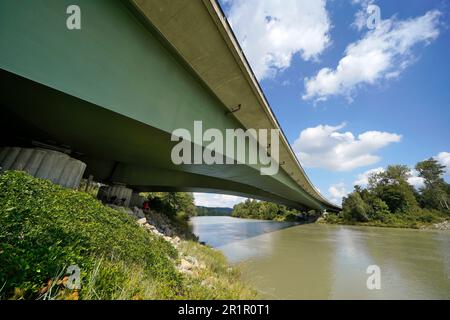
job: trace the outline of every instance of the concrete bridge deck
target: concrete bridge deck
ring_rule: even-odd
[[[337,206],[328,202],[314,187],[295,156],[283,134],[280,147],[280,172],[273,176],[260,176],[260,165],[174,165],[170,158],[170,151],[175,143],[170,141],[171,132],[179,127],[193,131],[194,120],[202,120],[205,128],[216,128],[223,131],[229,128],[280,129],[279,125],[268,104],[217,3],[209,0],[185,1],[179,0],[167,1],[145,0],[126,1],[88,0],[67,1],[53,0],[37,0],[27,3],[12,0],[0,2],[0,75],[4,90],[0,102],[2,117],[0,146],[28,146],[38,141],[70,152],[71,156],[88,164],[84,175],[94,175],[97,181],[123,183],[137,191],[168,190],[227,193],[272,201],[303,209],[338,210]],[[72,4],[79,5],[82,13],[82,30],[68,30],[66,26],[66,8]],[[237,112],[229,114],[238,104],[242,108]]]

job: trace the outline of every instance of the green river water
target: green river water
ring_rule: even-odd
[[[239,264],[243,272],[243,278],[248,281],[261,292],[262,297],[272,299],[450,299],[450,232],[365,227],[337,226],[320,224],[296,225],[285,223],[225,217],[196,217],[191,220],[194,233],[198,235],[201,241],[222,251],[232,263]],[[367,280],[372,275],[367,273],[367,268],[373,265],[379,266],[380,289],[368,289]]]

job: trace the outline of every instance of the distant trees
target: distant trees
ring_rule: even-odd
[[[196,207],[194,201],[193,193],[175,192],[151,192],[143,194],[149,203],[151,210],[157,211],[166,215],[173,220],[186,220],[190,217],[200,215],[230,215],[234,217],[248,218],[266,220],[293,221],[298,219],[300,212],[294,209],[290,209],[285,206],[269,202],[253,200],[247,199],[245,202],[235,205],[233,209],[227,208],[216,208]]]
[[[343,199],[343,211],[337,216],[332,216],[329,221],[356,222],[368,222],[374,224],[387,225],[414,226],[421,222],[434,222],[450,218],[449,202],[450,194],[450,186],[443,178],[445,167],[441,165],[434,159],[429,159],[418,163],[415,167],[419,175],[424,181],[424,187],[417,190],[407,182],[411,175],[410,167],[403,165],[390,165],[385,171],[373,174],[369,177],[367,187],[356,186],[353,192]]]
[[[285,206],[276,204],[271,202],[260,201],[249,199],[234,206],[233,208],[232,215],[234,217],[267,220],[292,221],[297,220],[297,216],[301,213],[294,209],[290,209]]]
[[[144,194],[150,204],[151,209],[165,214],[170,217],[174,217],[177,215],[185,217],[196,216],[196,208],[194,202],[194,198],[192,193],[176,192],[152,192],[150,193],[146,193]]]
[[[197,212],[197,216],[230,216],[232,212],[232,208],[218,207],[211,207],[197,206],[196,208]]]

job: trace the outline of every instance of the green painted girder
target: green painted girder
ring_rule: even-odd
[[[275,176],[260,176],[259,166],[235,165],[193,165],[175,166],[170,159],[170,151],[173,145],[169,138],[173,129],[184,128],[192,131],[194,120],[203,120],[204,130],[214,127],[223,131],[228,128],[243,128],[232,115],[225,115],[226,108],[155,31],[141,21],[125,2],[104,0],[79,0],[75,1],[47,0],[20,1],[4,0],[0,2],[0,62],[2,82],[5,86],[5,94],[1,97],[3,140],[3,144],[19,139],[38,139],[69,146],[76,156],[88,164],[87,174],[93,173],[97,179],[125,183],[139,190],[172,189],[230,193],[274,201],[302,208],[325,209],[328,208],[305,192],[282,170]],[[66,29],[66,7],[73,4],[79,5],[82,13],[82,30],[71,30]]]

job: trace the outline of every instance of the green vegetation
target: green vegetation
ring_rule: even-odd
[[[418,200],[422,207],[440,210],[449,210],[450,189],[450,185],[444,181],[442,177],[445,172],[445,167],[441,165],[434,159],[429,159],[421,162],[416,165],[415,169],[419,172],[419,176],[423,178],[425,186],[420,191]]]
[[[289,221],[295,221],[299,220],[300,212],[294,209],[290,209],[285,206],[269,202],[247,199],[246,201],[238,204],[234,206],[232,213],[232,217],[245,218],[266,220]],[[311,216],[315,212],[310,212]]]
[[[177,215],[187,217],[196,216],[196,208],[194,202],[194,198],[192,193],[174,192],[153,192],[151,193],[143,193],[149,202],[151,209],[164,214],[168,216],[173,218]]]
[[[197,299],[245,299],[254,297],[255,293],[239,281],[238,271],[230,268],[220,253],[193,242],[180,242],[181,249],[176,249],[172,244],[140,227],[133,218],[105,206],[86,193],[62,188],[46,180],[33,178],[25,173],[9,171],[0,175],[0,299]],[[81,290],[67,290],[67,266],[76,265],[81,269]],[[190,274],[181,273],[177,267],[184,256],[189,255],[198,260],[198,271],[194,268]]]
[[[198,267],[194,269],[191,277],[186,277],[185,286],[189,288],[189,293],[183,298],[188,299],[214,299],[227,300],[254,299],[258,297],[256,291],[248,286],[240,280],[240,271],[235,267],[230,267],[227,262],[225,256],[220,252],[193,241],[186,241],[181,243],[179,250],[182,255],[188,255],[194,257],[199,263]]]
[[[410,175],[410,170],[407,166],[401,165],[389,166],[384,172],[371,174],[367,188],[355,186],[355,190],[343,199],[343,209],[341,213],[328,215],[325,220],[330,223],[361,224],[380,226],[419,228],[434,223],[438,223],[450,218],[450,213],[448,204],[450,197],[450,186],[443,180],[444,168],[434,158],[418,163],[415,168],[418,172],[420,177],[424,179],[424,186],[417,191],[407,182]]]
[[[194,198],[192,193],[176,192],[153,192],[149,193],[142,193],[142,194],[148,202],[151,210],[162,214],[168,217],[172,226],[181,238],[193,240],[197,239],[195,235],[191,233],[191,228],[189,224],[189,218],[196,215],[196,208],[194,202]]]
[[[231,216],[232,210],[231,208],[215,207],[209,207],[197,206],[196,209],[196,215],[199,216]]]

